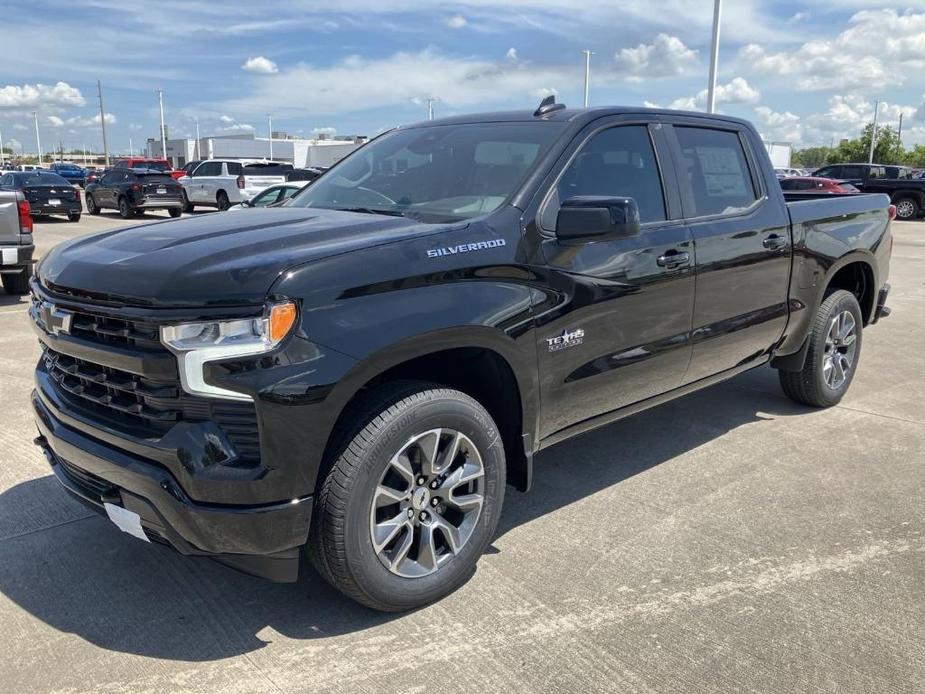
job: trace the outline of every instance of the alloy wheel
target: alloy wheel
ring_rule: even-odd
[[[896,205],[897,211],[897,216],[903,219],[911,218],[915,212],[915,205],[909,200],[902,200]]]
[[[849,311],[843,311],[831,319],[826,336],[823,358],[823,378],[830,389],[837,390],[846,382],[854,362],[857,346],[856,322],[853,314]]]
[[[476,445],[461,432],[446,427],[420,433],[407,440],[385,468],[373,495],[370,512],[370,536],[374,550],[382,564],[394,574],[407,578],[417,578],[432,574],[459,552],[470,539],[478,521],[484,500],[484,464]]]

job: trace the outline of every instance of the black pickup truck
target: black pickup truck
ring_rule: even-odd
[[[920,216],[925,209],[925,180],[913,178],[911,169],[902,166],[860,163],[845,163],[828,165],[814,172],[813,176],[838,179],[855,186],[860,191],[866,193],[879,193],[888,195],[897,209],[897,218],[904,220],[911,220]]]
[[[323,576],[347,595],[378,610],[405,610],[438,599],[465,582],[496,529],[507,484],[527,491],[536,452],[572,436],[768,363],[779,370],[784,393],[802,404],[824,407],[839,402],[856,374],[864,330],[887,313],[891,208],[885,195],[856,195],[786,202],[757,132],[748,122],[726,117],[633,108],[570,109],[548,102],[533,111],[455,117],[392,130],[354,152],[282,207],[156,223],[69,240],[42,258],[32,282],[31,318],[42,347],[32,400],[42,448],[58,480],[70,493],[105,514],[124,531],[191,555],[208,555],[252,574],[295,581],[303,548]]]

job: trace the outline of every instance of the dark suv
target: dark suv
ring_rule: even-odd
[[[925,208],[925,180],[913,178],[913,170],[904,166],[860,163],[845,163],[825,166],[815,171],[812,176],[837,179],[853,185],[863,193],[881,193],[889,195],[892,203],[896,206],[898,219],[910,220],[917,218]]]
[[[171,217],[179,217],[182,212],[182,187],[169,174],[155,170],[122,168],[112,170],[104,175],[100,182],[88,184],[86,191],[86,202],[88,214],[97,215],[105,208],[117,209],[122,218],[127,219],[133,214],[140,214],[148,210],[167,209]]]

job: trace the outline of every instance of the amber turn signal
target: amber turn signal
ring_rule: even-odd
[[[275,344],[284,338],[290,331],[295,323],[297,315],[297,309],[295,304],[291,301],[272,305],[269,316],[268,335],[270,342]]]

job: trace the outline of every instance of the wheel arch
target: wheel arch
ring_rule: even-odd
[[[842,258],[830,268],[826,276],[826,281],[819,295],[816,308],[823,302],[825,297],[834,289],[844,289],[855,295],[861,308],[865,326],[870,323],[874,314],[877,291],[877,280],[873,259],[860,252],[850,254]]]
[[[443,330],[414,337],[383,349],[363,360],[341,382],[332,400],[341,405],[328,437],[315,488],[323,482],[343,437],[344,426],[352,414],[380,386],[398,381],[426,381],[465,392],[483,405],[498,425],[504,442],[509,484],[522,491],[527,491],[531,485],[533,452],[537,412],[535,362],[529,359],[512,339],[494,328],[468,326]]]

